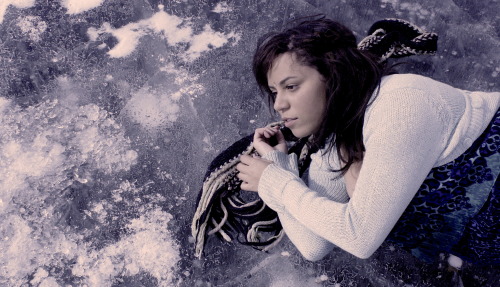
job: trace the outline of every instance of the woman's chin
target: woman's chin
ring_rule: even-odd
[[[297,138],[300,138],[307,137],[311,134],[300,130],[301,129],[290,129],[293,135]]]

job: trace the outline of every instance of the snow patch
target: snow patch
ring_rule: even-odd
[[[170,286],[177,263],[180,259],[179,248],[174,242],[170,233],[165,227],[172,218],[170,214],[163,211],[159,208],[147,212],[139,218],[131,220],[126,228],[129,229],[129,234],[117,242],[110,245],[100,250],[93,251],[87,254],[82,254],[77,260],[75,265],[72,270],[73,275],[86,278],[87,283],[91,286],[112,286],[115,277],[122,276],[133,276],[142,272],[146,272],[157,279],[159,286]]]
[[[180,112],[179,100],[185,95],[191,96],[204,89],[201,85],[194,84],[169,94],[160,93],[148,87],[144,87],[134,94],[132,96],[124,108],[124,110],[129,117],[135,122],[140,124],[144,128],[149,131],[154,131],[162,127],[167,127],[177,120]]]
[[[105,0],[84,0],[86,1],[78,0],[62,0],[60,5],[67,9],[67,14],[77,14],[82,13],[100,6]]]
[[[190,74],[186,71],[175,66],[171,63],[167,63],[166,65],[160,68],[160,71],[165,72],[167,73],[175,76],[174,83],[179,86],[184,84],[187,82],[192,82],[198,80],[199,76],[197,75],[192,75]],[[0,106],[1,108],[1,103]]]
[[[92,27],[88,29],[87,34],[92,41],[97,41],[100,35],[107,33],[111,34],[117,39],[118,43],[108,51],[108,55],[113,58],[127,57],[135,50],[139,43],[140,38],[149,34],[157,34],[162,36],[170,46],[184,45],[189,44],[187,51],[182,51],[182,58],[187,61],[193,61],[199,57],[202,53],[212,49],[221,47],[227,43],[232,39],[236,42],[240,39],[240,35],[234,32],[226,34],[214,31],[209,25],[205,26],[202,32],[198,34],[194,34],[192,26],[189,21],[174,15],[170,15],[164,11],[159,11],[147,19],[142,20],[138,22],[130,23],[120,28],[113,28],[109,23],[105,23],[99,28]]]
[[[2,23],[4,18],[4,16],[8,7],[12,5],[13,6],[20,9],[30,8],[30,7],[34,6],[35,2],[35,0],[3,0],[1,1],[0,2],[0,23]]]
[[[180,110],[177,100],[170,95],[166,94],[159,94],[147,87],[145,87],[134,94],[127,104],[124,109],[131,118],[134,121],[138,123],[143,127],[149,130],[153,130],[160,127],[168,125],[176,121]]]
[[[0,239],[0,286],[11,286],[33,285],[47,287],[58,286],[61,275],[53,270],[66,270],[79,277],[83,284],[90,286],[113,286],[117,278],[147,273],[158,281],[161,286],[170,286],[176,273],[176,265],[180,258],[178,247],[167,228],[172,216],[158,206],[164,206],[165,198],[157,194],[141,194],[139,202],[130,199],[139,197],[139,193],[148,190],[149,183],[139,188],[127,181],[122,181],[118,188],[111,186],[121,170],[126,171],[137,162],[137,153],[130,149],[130,141],[124,135],[124,129],[105,111],[94,104],[82,105],[65,105],[56,100],[48,100],[27,108],[21,108],[7,99],[0,97],[0,185],[2,189],[0,196]],[[87,238],[85,233],[75,233],[63,223],[73,215],[81,216],[97,221],[105,228],[122,224],[123,233],[117,241],[100,248],[92,246],[93,237]],[[80,215],[70,198],[65,193],[70,192],[76,197],[88,196],[77,193],[86,191],[78,187],[85,183],[97,182],[91,177],[95,171],[99,172],[102,180],[98,185],[115,195],[128,199],[115,202],[114,197],[91,203]],[[123,212],[123,203],[127,210],[137,210],[138,214],[130,219],[115,217]],[[70,85],[70,80],[62,82]]]
[[[219,48],[226,44],[230,38],[239,39],[239,36],[233,32],[226,34],[214,31],[207,23],[204,27],[203,32],[199,34],[192,37],[191,44],[184,57],[186,60],[191,61],[196,59],[201,56],[202,52],[208,51],[214,48]]]
[[[45,32],[47,28],[47,26],[46,22],[41,20],[41,17],[37,16],[27,16],[25,17],[21,17],[17,22],[17,26],[21,29],[22,33],[22,34],[27,36],[34,42],[39,42],[41,39],[41,34]]]
[[[40,247],[31,235],[33,231],[26,221],[17,215],[10,215],[2,218],[2,223],[0,226],[0,250],[2,250],[2,255],[0,258],[0,280],[2,277],[9,278],[21,278],[37,266],[32,262],[32,258],[36,256]]]
[[[233,8],[229,6],[227,2],[221,2],[216,5],[216,6],[212,11],[212,12],[219,13],[224,13],[233,11]]]
[[[8,99],[3,97],[0,97],[0,117],[3,113],[5,109],[6,110],[9,106],[11,104],[11,100]]]

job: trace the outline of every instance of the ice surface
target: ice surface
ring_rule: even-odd
[[[251,57],[259,35],[281,28],[290,20],[320,12],[351,27],[360,39],[374,21],[389,17],[405,18],[440,36],[437,56],[408,58],[400,70],[420,73],[465,89],[498,90],[498,75],[500,71],[498,1],[445,0],[441,1],[367,0],[339,1],[301,0],[253,0],[231,1],[205,0],[101,0],[85,1],[63,0],[2,0],[0,7],[0,286],[450,286],[457,274],[446,268],[446,258],[437,256],[436,263],[424,264],[402,250],[385,244],[369,260],[360,260],[338,249],[319,262],[306,262],[286,239],[267,254],[244,246],[220,242],[213,238],[207,244],[205,257],[196,260],[189,228],[196,198],[207,165],[220,151],[236,140],[273,119],[260,96],[251,72]],[[465,286],[496,286],[499,281],[500,268],[491,266],[472,266],[464,262],[460,270]]]

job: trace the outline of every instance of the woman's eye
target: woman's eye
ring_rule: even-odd
[[[287,84],[286,89],[291,90],[293,90],[297,88],[297,85],[288,85]]]

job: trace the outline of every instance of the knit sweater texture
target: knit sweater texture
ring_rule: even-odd
[[[301,179],[298,175],[297,157],[277,151],[270,152],[262,157],[273,162],[264,171],[259,182],[258,193],[265,203],[277,212],[286,234],[306,259],[314,261],[322,258],[336,246],[360,258],[368,258],[379,248],[401,216],[431,169],[451,161],[467,150],[486,128],[500,105],[500,92],[473,92],[458,89],[426,77],[412,74],[397,74],[384,77],[365,114],[363,130],[363,142],[366,150],[352,198],[348,196],[343,178],[331,170],[341,168],[336,152],[319,151],[311,155],[311,162],[308,172]]]

